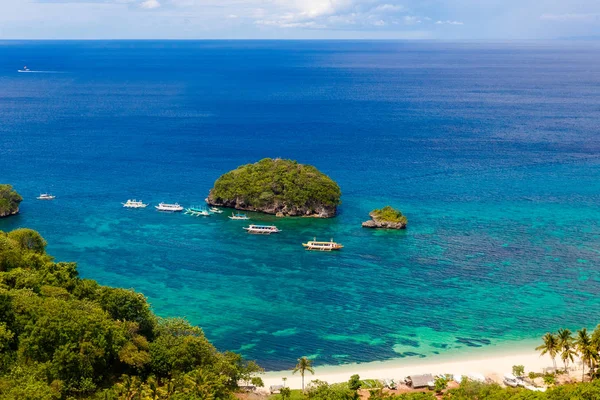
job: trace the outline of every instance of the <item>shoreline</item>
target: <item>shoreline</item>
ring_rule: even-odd
[[[305,386],[316,379],[330,383],[347,382],[352,375],[357,374],[363,379],[393,379],[397,382],[407,376],[426,373],[437,374],[457,374],[461,375],[482,374],[495,380],[501,380],[504,373],[512,373],[512,365],[524,365],[526,374],[530,371],[541,372],[544,368],[553,367],[552,359],[547,355],[543,356],[533,349],[542,342],[539,340],[525,340],[477,349],[467,352],[444,354],[425,358],[411,359],[402,358],[364,363],[357,363],[338,365],[314,366],[315,374],[305,373]],[[286,377],[286,385],[292,389],[301,389],[301,377],[298,373],[293,375],[291,370],[266,372],[262,377],[266,391],[272,385],[283,385],[282,377]]]

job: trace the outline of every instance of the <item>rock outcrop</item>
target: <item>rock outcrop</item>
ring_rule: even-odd
[[[261,212],[278,216],[299,216],[323,218],[335,217],[340,200],[341,191],[335,182],[312,166],[300,164],[294,161],[278,159],[264,159],[256,163],[242,166],[221,176],[215,183],[206,200],[210,206],[233,208],[239,210]]]
[[[371,220],[362,223],[362,227],[366,228],[381,229],[406,229],[408,221],[406,217],[401,212],[396,210],[389,206],[387,206],[379,210],[374,210],[369,213]]]

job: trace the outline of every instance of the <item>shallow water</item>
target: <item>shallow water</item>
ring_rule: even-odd
[[[379,42],[0,42],[0,181],[12,183],[25,198],[21,215],[0,221],[2,231],[24,226],[39,230],[50,244],[47,250],[59,260],[78,261],[81,274],[107,285],[131,287],[144,293],[160,316],[183,316],[200,325],[219,348],[239,351],[270,369],[289,368],[300,355],[315,356],[318,365],[373,361],[399,357],[420,357],[536,337],[560,327],[594,326],[600,319],[600,209],[600,171],[598,125],[600,114],[600,54],[597,43],[454,44]],[[135,197],[151,203],[201,204],[216,177],[230,169],[266,157],[286,157],[313,164],[338,182],[344,194],[337,219],[284,219],[253,215],[253,221],[275,221],[284,232],[269,237],[246,235],[243,221],[230,221],[224,215],[201,218],[122,208],[120,203]],[[371,209],[388,204],[398,207],[409,217],[409,230],[402,232],[371,231],[359,227]],[[345,249],[331,254],[305,252],[300,243],[315,237],[343,242]],[[18,74],[23,64],[37,71],[57,71],[61,74]],[[48,190],[58,198],[44,203],[34,197]]]

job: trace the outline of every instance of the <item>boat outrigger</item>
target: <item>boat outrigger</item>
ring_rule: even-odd
[[[258,225],[250,225],[247,227],[242,228],[248,232],[248,233],[257,234],[266,234],[268,235],[272,233],[277,233],[282,232],[276,226]]]
[[[171,204],[163,203],[159,203],[159,205],[154,207],[159,211],[174,212],[179,212],[183,211],[183,207],[178,204],[179,203]]]
[[[39,194],[41,195],[36,198],[39,200],[52,200],[56,198],[57,197],[50,194],[45,193],[43,194]]]
[[[196,206],[191,206],[193,207],[190,207],[185,210],[185,214],[193,216],[210,216],[211,214],[205,208],[201,208]]]
[[[246,214],[235,213],[237,214],[232,213],[232,215],[228,217],[229,219],[236,220],[249,220],[249,219]]]
[[[315,237],[314,240],[307,243],[302,243],[303,246],[308,250],[329,251],[342,249],[344,246],[340,244],[333,241],[332,238],[329,242],[317,241]]]
[[[144,204],[141,200],[137,200],[133,199],[133,200],[128,199],[126,203],[122,203],[124,208],[145,208],[149,205],[148,204]]]

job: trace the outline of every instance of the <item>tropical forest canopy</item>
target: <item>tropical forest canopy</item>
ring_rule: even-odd
[[[0,216],[6,215],[10,215],[18,211],[19,205],[23,199],[13,188],[11,185],[5,184],[0,184]]]
[[[341,191],[339,187],[333,180],[313,166],[301,164],[291,160],[265,158],[257,163],[244,165],[223,175],[216,181],[211,193],[211,197],[217,200],[225,200],[240,199],[247,205],[257,207],[263,207],[270,204],[282,203],[290,208],[294,207],[301,208],[315,205],[336,206],[340,204]]]
[[[56,262],[45,252],[46,242],[37,232],[29,229],[18,229],[8,233],[0,231],[0,398],[4,400],[95,399],[229,399],[237,388],[238,379],[247,379],[261,369],[254,363],[245,361],[237,354],[217,351],[200,329],[181,319],[160,319],[153,314],[144,296],[131,290],[102,286],[92,280],[79,278],[75,263]]]

